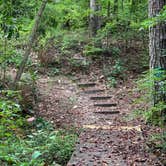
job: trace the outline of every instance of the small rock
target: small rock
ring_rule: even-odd
[[[28,118],[27,121],[28,123],[32,123],[37,119],[34,117],[30,117],[32,118]]]

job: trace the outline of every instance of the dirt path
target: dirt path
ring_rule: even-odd
[[[40,78],[38,85],[40,87],[41,101],[39,104],[39,114],[54,123],[56,127],[67,128],[73,127],[82,129],[76,149],[67,165],[70,166],[138,166],[144,166],[160,165],[155,156],[147,152],[147,148],[145,142],[140,121],[135,120],[129,121],[125,121],[124,118],[132,109],[132,101],[130,95],[131,89],[125,85],[122,86],[117,89],[107,90],[106,87],[98,82],[94,82],[95,85],[90,85],[78,86],[79,83],[85,82],[85,80],[80,80],[74,83],[65,77],[60,77],[55,79],[45,78]],[[86,82],[90,82],[87,79]]]

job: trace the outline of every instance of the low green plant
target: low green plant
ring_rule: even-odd
[[[82,70],[87,70],[90,64],[90,63],[91,62],[86,59],[79,59],[69,58],[69,63],[71,67],[71,68],[75,69],[79,70],[77,69]]]
[[[49,72],[49,76],[54,76],[60,74],[60,69],[55,67],[51,69],[51,72]]]
[[[137,110],[133,110],[130,114],[126,115],[123,119],[125,120],[123,121],[131,121],[135,119],[136,118],[142,117],[143,115],[143,111],[138,109],[139,110],[135,109]]]
[[[111,76],[107,78],[107,85],[110,87],[116,87],[116,86],[118,82],[115,77]]]
[[[119,54],[120,56],[121,51],[118,47],[112,46],[110,49],[111,55],[115,56],[116,58]]]
[[[166,121],[166,115],[164,115],[163,110],[166,110],[166,104],[164,102],[160,102],[154,106],[150,107],[148,110],[143,113],[143,116],[147,122],[149,122],[155,125],[163,126],[163,125]]]
[[[83,34],[81,34],[85,32],[82,30],[79,31],[81,32],[73,31],[75,32],[71,32],[69,33],[70,32],[64,33],[64,34],[60,40],[61,41],[60,46],[60,53],[61,51],[62,55],[66,55],[68,56],[73,54],[78,53],[81,51],[82,51],[82,47],[85,41],[84,41],[85,39],[83,38]]]
[[[21,106],[19,104],[19,99],[20,97],[19,92],[8,90],[2,90],[0,96],[1,96],[0,101],[0,165],[9,166],[11,165],[16,166],[39,166],[48,165],[53,166],[59,163],[61,165],[66,165],[67,161],[69,160],[74,149],[75,142],[78,136],[73,132],[69,132],[62,130],[56,131],[52,125],[48,122],[38,117],[35,121],[31,122],[26,121],[27,114],[22,114]]]
[[[110,66],[105,66],[105,69],[104,67],[103,72],[105,76],[107,79],[107,85],[111,87],[111,86],[115,87],[117,85],[119,77],[120,79],[124,79],[125,77],[124,73],[126,69],[125,68],[122,62],[123,61],[117,60],[116,60],[114,65],[113,66],[109,65]]]
[[[122,61],[121,60],[117,60],[116,59],[115,64],[113,67],[113,71],[112,69],[111,73],[113,76],[117,76],[121,75],[123,78],[125,69]]]
[[[96,47],[92,45],[87,45],[85,46],[83,51],[84,55],[89,56],[93,57],[92,56],[94,57],[95,55],[95,57],[102,54],[103,53],[103,49],[98,47]]]
[[[156,125],[163,126],[166,121],[166,114],[165,116],[166,105],[165,101],[162,101],[162,99],[160,97],[164,95],[166,90],[166,83],[165,79],[166,75],[165,76],[165,71],[160,69],[156,69],[149,72],[144,73],[143,78],[138,81],[137,82],[138,88],[137,90],[142,93],[141,97],[136,101],[139,103],[146,103],[146,107],[144,107],[142,108],[143,112],[143,115],[146,121]],[[157,103],[153,103],[154,100],[161,100]],[[158,92],[155,88],[155,86],[158,86]]]
[[[0,135],[0,139],[4,139],[4,138],[12,136],[18,128],[22,127],[24,123],[24,119],[21,115],[21,108],[19,104],[20,103],[13,100],[12,101],[13,96],[15,99],[18,98],[18,93],[17,93],[13,91],[1,91],[0,106],[0,131],[1,129]]]
[[[19,50],[13,49],[11,53],[10,52],[10,56],[7,60],[7,64],[10,65],[15,66],[13,67],[18,68],[22,60],[23,56],[23,51]],[[32,64],[32,60],[30,59],[28,59],[27,66],[30,66]]]
[[[32,129],[26,127],[26,136],[24,131],[24,134],[20,136],[18,134],[16,135],[7,136],[5,140],[2,137],[0,140],[0,164],[3,165],[27,166],[43,166],[44,164],[52,166],[58,163],[61,165],[65,165],[70,158],[72,153],[74,149],[75,142],[77,138],[77,135],[73,133],[69,133],[65,131],[59,130],[60,131],[55,131],[52,125],[49,123],[45,121],[40,118],[35,121]]]
[[[150,137],[149,142],[153,144],[154,146],[152,147],[156,149],[153,150],[158,150],[159,149],[162,151],[160,152],[166,153],[166,131],[161,132],[163,133],[158,134],[154,134]]]

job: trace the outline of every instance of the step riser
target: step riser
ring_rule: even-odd
[[[92,91],[84,91],[85,94],[91,94],[103,92],[106,90],[94,90]]]
[[[117,111],[103,111],[101,112],[95,112],[93,113],[100,114],[119,114],[121,112]]]
[[[95,107],[116,107],[118,105],[116,104],[94,104]]]
[[[85,84],[79,84],[77,85],[81,88],[88,87],[93,87],[97,84],[95,83],[89,83]]]
[[[111,97],[113,96],[109,96],[107,97],[90,97],[91,100],[105,100],[113,98]]]

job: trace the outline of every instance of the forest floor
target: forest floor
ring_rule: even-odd
[[[42,75],[38,82],[38,87],[40,94],[40,100],[38,105],[39,115],[50,121],[52,123],[58,128],[73,129],[79,133],[79,139],[74,152],[70,160],[67,165],[70,166],[133,166],[142,166],[163,165],[155,155],[149,151],[149,148],[146,143],[147,138],[151,133],[155,133],[158,129],[146,125],[141,118],[132,118],[132,111],[137,108],[133,102],[138,96],[137,92],[133,93],[134,83],[130,79],[116,88],[107,89],[105,83],[100,75],[94,78],[93,74],[88,75],[80,75],[76,77],[70,77],[62,76],[50,77]],[[88,82],[96,84],[84,85],[78,85],[81,83],[90,83]],[[101,100],[103,96],[107,98]],[[102,106],[94,104],[104,104]],[[97,99],[92,97],[101,97]]]

